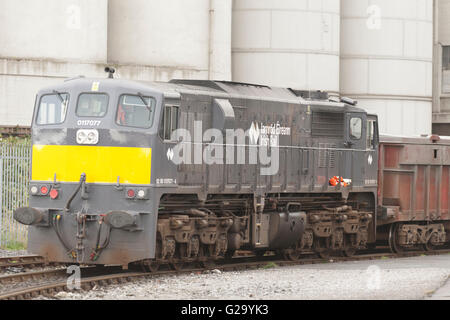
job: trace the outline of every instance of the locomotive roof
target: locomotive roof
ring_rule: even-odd
[[[355,112],[364,112],[363,109],[341,102],[329,100],[326,93],[318,91],[299,91],[287,88],[273,87],[261,85],[242,83],[221,81],[199,80],[172,80],[168,82],[161,82],[139,81],[121,79],[76,77],[78,78],[67,79],[62,83],[44,88],[39,92],[46,92],[54,90],[67,90],[74,87],[79,88],[81,91],[91,87],[92,82],[100,82],[102,88],[108,88],[112,89],[116,87],[126,88],[132,90],[143,91],[147,89],[154,91],[158,91],[166,96],[166,98],[178,98],[182,94],[191,94],[213,96],[219,98],[230,98],[258,100],[299,104],[317,106],[321,106],[325,109],[336,110],[336,108],[342,108],[346,111]],[[308,97],[312,95],[313,99],[302,97],[305,92]],[[313,98],[318,95],[318,99]]]

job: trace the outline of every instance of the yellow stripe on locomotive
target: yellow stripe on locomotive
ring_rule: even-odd
[[[117,183],[118,177],[120,177],[120,183],[138,185],[145,185],[150,184],[151,174],[151,148],[118,147],[104,146],[79,146],[57,145],[33,145],[32,172],[32,181],[53,181],[56,173],[56,178],[58,182],[69,182],[78,183],[82,173],[86,173],[88,183],[102,183],[107,184]]]

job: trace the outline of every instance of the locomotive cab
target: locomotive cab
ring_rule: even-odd
[[[162,114],[163,94],[142,84],[110,79],[89,80],[81,78],[67,81],[62,85],[41,90],[37,96],[32,127],[32,158],[29,208],[22,208],[16,211],[15,218],[20,222],[29,225],[29,250],[52,261],[91,262],[97,261],[106,263],[110,261],[119,264],[148,257],[152,254],[151,249],[142,254],[144,244],[151,242],[149,234],[139,230],[156,228],[156,210],[152,205],[151,183],[152,159],[152,146],[158,137],[159,118]],[[121,255],[113,257],[106,251],[100,255],[106,245],[117,248]],[[127,243],[135,243],[129,249]]]

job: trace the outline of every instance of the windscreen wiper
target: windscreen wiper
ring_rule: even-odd
[[[151,108],[149,104],[148,105],[143,95],[141,95],[143,94],[139,92],[137,93],[140,98],[148,110],[149,112],[149,119],[147,120],[150,120],[151,116],[152,109]]]
[[[66,102],[66,98],[65,100],[62,95],[59,91],[55,90],[53,90],[53,93],[57,94],[60,99],[63,105],[64,104],[65,106]]]

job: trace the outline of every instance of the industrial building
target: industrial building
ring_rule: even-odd
[[[435,4],[434,20],[434,51],[433,58],[434,62],[433,77],[433,130],[435,133],[450,136],[450,0],[437,0]]]
[[[30,126],[35,95],[39,88],[74,76],[105,77],[104,66],[111,65],[117,69],[116,77],[138,80],[165,81],[175,78],[190,79],[209,79],[256,83],[306,90],[323,90],[357,99],[360,106],[380,116],[380,132],[399,135],[413,135],[430,134],[433,128],[440,133],[450,134],[450,0],[197,0],[1,0],[0,5],[0,126]]]

